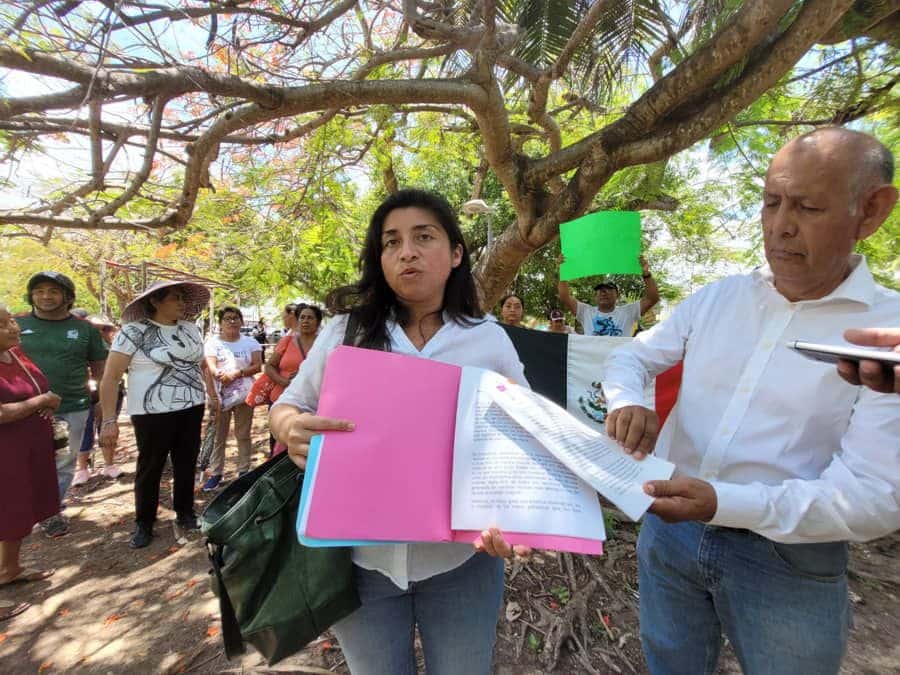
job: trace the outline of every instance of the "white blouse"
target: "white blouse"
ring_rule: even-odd
[[[445,315],[443,325],[419,352],[411,342],[401,326],[392,321],[388,323],[391,350],[395,353],[411,355],[459,366],[472,366],[490,369],[527,386],[523,366],[511,341],[503,329],[493,322],[480,320],[468,327],[457,324]],[[353,548],[353,562],[363,568],[377,571],[387,576],[400,588],[406,589],[410,582],[419,581],[458,567],[475,553],[471,544],[451,543],[415,543],[367,546]],[[331,351],[343,343],[347,322],[347,315],[342,315],[331,321],[317,339],[296,376],[275,405],[290,405],[307,412],[315,412],[327,358]]]
[[[205,388],[202,376],[203,341],[197,326],[187,321],[179,321],[174,325],[164,325],[148,319],[125,324],[115,337],[109,351],[131,355],[128,373],[127,410],[129,415],[155,414],[178,411],[205,404]]]

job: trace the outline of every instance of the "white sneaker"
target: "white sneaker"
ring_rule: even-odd
[[[90,473],[87,469],[83,469],[75,472],[71,485],[74,486],[79,486],[87,483],[90,479]]]
[[[102,471],[103,476],[110,479],[115,479],[122,475],[122,470],[118,466],[114,465],[104,467]]]

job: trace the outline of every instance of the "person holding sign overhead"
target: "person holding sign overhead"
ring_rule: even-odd
[[[582,327],[584,335],[607,336],[631,336],[634,326],[643,314],[655,305],[660,299],[658,288],[645,259],[640,255],[639,260],[645,285],[644,291],[639,301],[622,305],[617,305],[619,294],[617,285],[610,281],[602,282],[596,285],[595,307],[574,298],[571,293],[568,282],[561,279],[558,283],[558,293],[561,301],[576,317]]]
[[[276,438],[287,445],[291,460],[305,468],[311,437],[327,430],[353,433],[355,420],[334,419],[316,415],[327,356],[341,344],[411,355],[460,366],[487,368],[527,387],[523,366],[508,335],[496,322],[486,320],[478,302],[468,254],[454,211],[441,196],[420,190],[408,189],[393,193],[373,212],[360,259],[362,276],[355,284],[332,291],[327,306],[337,314],[312,346],[301,369],[272,408],[269,422]],[[352,559],[361,608],[332,626],[353,675],[416,673],[414,638],[416,626],[421,634],[427,672],[439,675],[453,673],[488,674],[491,670],[491,659],[504,586],[503,557],[528,553],[526,548],[510,546],[496,527],[483,530],[475,545],[455,543],[403,543],[353,547]],[[402,442],[416,444],[407,430],[398,429]],[[371,397],[385,395],[376,390]]]

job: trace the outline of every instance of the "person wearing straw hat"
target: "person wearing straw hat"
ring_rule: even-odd
[[[127,305],[122,315],[122,328],[113,341],[106,369],[100,387],[100,398],[103,417],[100,432],[100,443],[105,452],[114,452],[120,434],[115,409],[119,382],[127,370],[129,377],[127,407],[134,429],[138,452],[135,486],[136,527],[130,543],[131,548],[145,548],[151,541],[158,508],[160,483],[167,455],[171,457],[174,477],[173,502],[177,524],[184,530],[196,530],[198,526],[193,507],[193,483],[199,449],[206,391],[215,391],[208,370],[203,367],[203,338],[193,321],[209,301],[210,293],[206,287],[193,282],[167,280],[154,283]],[[211,398],[210,407],[217,407],[217,399]]]

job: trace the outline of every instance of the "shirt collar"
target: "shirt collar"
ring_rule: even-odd
[[[849,259],[851,273],[839,286],[826,296],[813,300],[799,301],[808,304],[817,304],[843,300],[862,303],[868,307],[875,301],[876,285],[867,265],[865,257],[860,254],[851,254]],[[774,276],[768,264],[766,263],[754,269],[751,275],[755,282],[764,285],[773,292],[779,294],[774,285]]]

